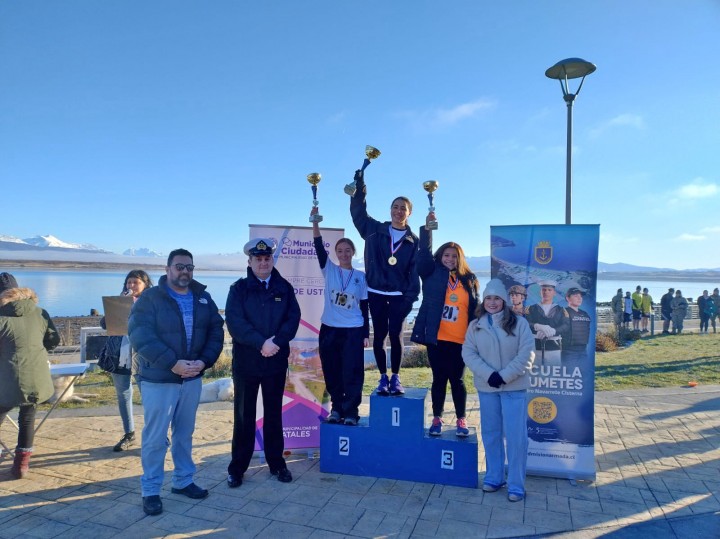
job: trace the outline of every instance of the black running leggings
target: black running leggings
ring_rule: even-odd
[[[381,374],[387,374],[387,359],[385,349],[385,340],[389,333],[391,351],[391,370],[393,374],[399,374],[403,350],[402,335],[405,319],[410,312],[412,305],[405,297],[400,295],[391,296],[368,292],[369,307],[373,328],[373,350],[377,366]]]

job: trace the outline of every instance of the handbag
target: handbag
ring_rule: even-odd
[[[119,366],[120,351],[122,339],[122,337],[114,336],[109,336],[106,341],[98,356],[98,366],[105,371],[111,373],[116,372]]]

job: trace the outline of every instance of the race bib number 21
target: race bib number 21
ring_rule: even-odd
[[[456,322],[458,317],[458,307],[454,305],[450,305],[446,304],[443,308],[442,315],[442,320],[450,322]]]

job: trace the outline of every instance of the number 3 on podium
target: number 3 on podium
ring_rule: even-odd
[[[441,469],[445,469],[454,470],[454,451],[448,450],[441,450]]]

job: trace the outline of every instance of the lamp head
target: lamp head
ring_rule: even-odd
[[[549,78],[561,80],[579,78],[584,77],[592,73],[596,70],[596,66],[593,64],[580,58],[569,58],[560,61],[546,70],[545,75]]]

